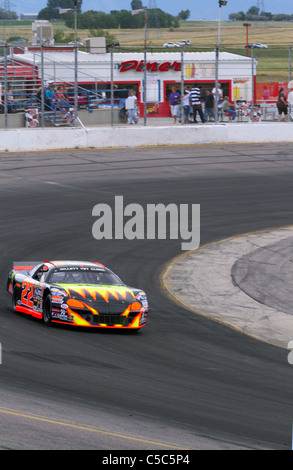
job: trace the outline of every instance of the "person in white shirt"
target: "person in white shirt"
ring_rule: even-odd
[[[291,121],[293,118],[293,89],[291,89],[288,95],[289,111]]]
[[[137,98],[134,93],[134,90],[131,89],[128,97],[126,100],[126,107],[128,111],[129,119],[129,124],[137,123],[137,117],[136,113],[137,107]]]
[[[184,93],[183,102],[184,119],[184,123],[187,124],[189,123],[190,109],[191,108],[190,103],[190,93],[191,87],[189,86],[187,86]]]
[[[223,99],[223,91],[221,87],[221,85],[222,84],[218,83],[218,102]],[[216,88],[215,86],[212,90],[212,93],[214,97],[216,103]]]

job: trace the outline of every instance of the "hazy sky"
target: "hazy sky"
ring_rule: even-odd
[[[181,2],[173,0],[143,0],[143,4],[149,7],[156,6],[164,11],[176,16],[179,11],[189,9],[191,13],[190,19],[204,19],[213,20],[218,18],[219,7],[218,0],[185,0]],[[243,11],[246,12],[252,6],[264,6],[264,10],[273,13],[284,13],[293,14],[293,2],[290,0],[234,0],[228,0],[228,5],[221,8],[221,13],[222,19],[228,19],[228,15],[233,12]],[[125,9],[130,10],[131,0],[83,0],[82,7],[82,11],[93,10],[100,10],[105,12],[109,12],[114,9],[118,10]],[[23,12],[28,13],[32,13],[37,12],[47,5],[47,0],[15,0],[10,0],[11,9],[19,14]],[[5,0],[0,0],[0,5],[3,6]]]

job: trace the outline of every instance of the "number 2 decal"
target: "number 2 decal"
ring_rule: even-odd
[[[33,283],[26,281],[24,281],[23,284],[23,289],[21,297],[21,302],[22,304],[27,306],[28,307],[33,308],[33,302],[31,299],[33,295]]]

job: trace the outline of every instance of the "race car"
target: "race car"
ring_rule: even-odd
[[[43,320],[45,324],[59,323],[82,327],[88,327],[138,330],[146,325],[148,310],[148,301],[145,292],[140,289],[127,286],[122,282],[120,278],[109,269],[100,263],[96,262],[62,261],[46,261],[42,262],[15,262],[7,280],[7,291],[12,297],[12,306],[15,312],[21,312]]]

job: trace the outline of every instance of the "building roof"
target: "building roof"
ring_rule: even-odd
[[[67,51],[49,50],[44,50],[44,62],[54,62],[73,64],[75,59],[75,54],[73,49]],[[82,51],[78,51],[78,63],[108,63],[111,59],[109,53],[95,54]],[[209,52],[184,52],[184,61],[189,62],[215,62],[215,51]],[[172,52],[147,52],[147,61],[181,61],[181,52]],[[36,65],[41,62],[41,55],[40,51],[27,51],[23,54],[13,54],[14,59],[34,64]],[[115,52],[113,55],[114,62],[122,62],[132,60],[143,60],[145,54],[141,53],[129,53]],[[251,62],[251,58],[244,56],[227,52],[219,52],[219,60],[227,62],[235,61],[240,62]]]

